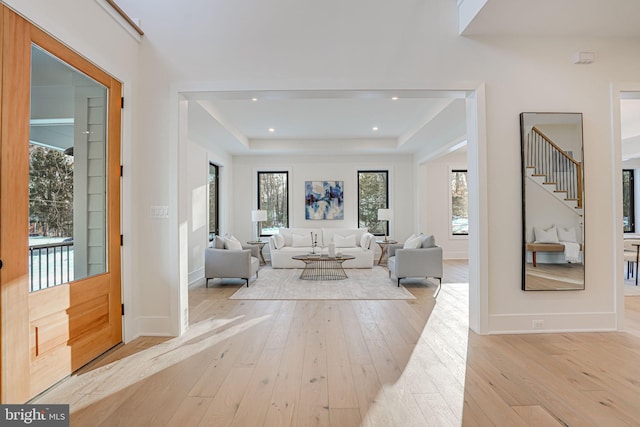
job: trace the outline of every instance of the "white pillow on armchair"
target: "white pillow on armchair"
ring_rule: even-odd
[[[411,235],[405,242],[403,246],[403,249],[415,249],[420,248],[422,244],[423,236],[419,235]]]
[[[225,248],[231,250],[242,250],[243,248],[241,243],[235,236],[231,236],[225,240]]]

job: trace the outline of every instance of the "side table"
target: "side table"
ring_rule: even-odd
[[[266,261],[263,255],[263,249],[267,242],[258,240],[259,241],[247,241],[247,244],[252,245],[258,245],[259,247],[259,253],[260,261],[262,265],[266,265]]]
[[[376,243],[380,246],[381,250],[381,253],[377,264],[379,265],[382,264],[383,257],[387,254],[388,254],[388,246],[391,244],[397,244],[398,242],[394,240],[376,240]]]

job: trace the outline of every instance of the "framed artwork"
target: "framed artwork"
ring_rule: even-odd
[[[344,220],[344,202],[343,189],[344,181],[305,181],[305,218],[308,220]]]

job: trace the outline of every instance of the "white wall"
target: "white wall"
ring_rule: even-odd
[[[188,168],[187,183],[189,194],[187,218],[188,228],[188,285],[194,285],[204,277],[204,249],[208,246],[209,194],[208,182],[209,176],[209,164],[212,163],[218,166],[219,180],[219,219],[221,233],[232,232],[236,221],[233,209],[233,197],[234,191],[232,174],[233,168],[231,156],[219,150],[215,150],[215,144],[211,141],[204,140],[195,134],[191,139],[188,148]]]
[[[425,204],[426,208],[426,225],[422,232],[435,235],[437,244],[443,248],[443,255],[445,259],[468,259],[468,236],[452,236],[450,224],[451,212],[450,183],[450,171],[454,169],[467,169],[467,157],[466,150],[462,150],[439,157],[424,164],[426,172],[425,182],[426,190]]]
[[[178,91],[182,88],[221,90],[274,89],[364,89],[377,88],[452,89],[483,83],[487,98],[481,128],[486,130],[486,203],[488,216],[479,219],[488,229],[485,271],[478,286],[487,297],[474,302],[486,320],[479,332],[531,332],[533,319],[545,319],[545,330],[597,330],[617,328],[616,313],[621,309],[613,297],[618,281],[616,258],[616,178],[620,174],[612,138],[610,93],[612,82],[638,82],[640,73],[640,57],[628,54],[639,50],[639,39],[482,37],[458,37],[457,3],[449,0],[377,2],[373,8],[368,1],[310,3],[297,9],[282,1],[252,3],[252,7],[238,8],[235,3],[199,2],[199,14],[208,16],[208,25],[184,32],[184,4],[177,2],[149,6],[144,2],[128,2],[133,15],[142,19],[145,32],[137,59],[143,78],[133,86],[137,51],[117,31],[93,2],[35,0],[28,2],[11,1],[36,21],[125,81],[125,90],[133,90],[133,111],[125,109],[125,142],[131,153],[131,198],[125,201],[125,218],[131,229],[131,246],[124,263],[135,266],[124,284],[136,297],[137,334],[174,333],[179,317],[169,302],[177,297],[174,244],[180,225],[177,218],[148,221],[149,205],[169,205],[175,213],[179,202],[175,182],[181,180],[176,166],[177,140]],[[583,112],[585,165],[600,165],[585,168],[585,232],[588,239],[586,290],[577,292],[522,292],[521,285],[519,113],[524,112]],[[254,196],[235,195],[231,214],[243,219],[248,213]],[[592,65],[574,65],[570,56],[586,48],[598,53]],[[240,158],[233,179],[249,179],[248,170]],[[398,233],[407,234],[414,225],[395,220]],[[246,238],[251,232],[238,223],[235,228]]]
[[[207,153],[205,149],[198,145],[193,143],[189,145],[188,160],[188,166],[189,174],[188,178],[189,196],[188,235],[189,247],[188,260],[189,284],[192,284],[204,275],[204,251],[208,244],[208,211],[209,205],[208,201],[209,197],[208,186],[208,172],[209,164],[207,160]]]

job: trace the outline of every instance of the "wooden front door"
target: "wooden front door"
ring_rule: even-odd
[[[0,402],[21,404],[120,342],[122,335],[120,263],[120,138],[121,84],[103,71],[0,4],[0,50],[1,62],[0,107],[0,268],[1,372]]]

